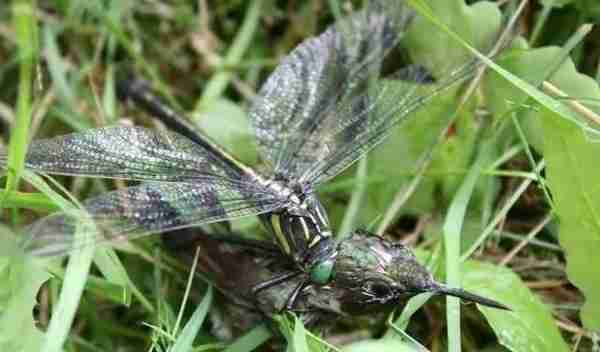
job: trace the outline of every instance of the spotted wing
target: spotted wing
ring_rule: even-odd
[[[379,71],[383,56],[398,42],[414,13],[398,1],[381,1],[369,1],[368,8],[338,22],[319,36],[305,41],[285,57],[265,83],[251,109],[250,116],[255,131],[262,156],[272,164],[275,172],[290,179],[296,179],[315,162],[318,153],[330,153],[328,141],[321,138],[331,129],[352,124],[352,111],[339,110],[343,103],[363,94],[369,80]]]
[[[314,157],[310,166],[304,170],[298,178],[300,182],[316,185],[321,184],[334,177],[358,160],[380,143],[392,132],[394,127],[404,121],[433,98],[457,84],[473,76],[480,62],[472,61],[448,73],[440,80],[434,83],[430,82],[431,76],[419,66],[410,66],[388,78],[377,82],[361,95],[339,107],[337,111],[347,114],[343,125],[334,125],[319,137],[320,142],[317,150],[312,150]],[[307,145],[302,152],[308,152],[312,147]],[[335,118],[327,120],[333,125]]]
[[[102,194],[88,200],[84,204],[85,212],[61,212],[50,215],[32,224],[28,229],[24,245],[27,252],[40,256],[60,255],[91,244],[136,238],[145,235],[190,227],[208,223],[263,213],[276,209],[282,205],[276,194],[270,195],[262,192],[262,197],[248,199],[234,185],[223,182],[207,182],[199,184],[183,183],[147,183]],[[78,230],[84,228],[83,241]],[[86,218],[92,221],[81,221]]]
[[[261,89],[260,98],[253,106],[251,115],[263,156],[273,164],[275,173],[288,179],[315,185],[324,182],[339,173],[383,140],[392,128],[444,89],[470,76],[475,65],[471,64],[456,70],[442,70],[448,75],[435,84],[431,84],[432,78],[420,65],[410,66],[384,79],[381,74],[383,60],[387,53],[398,45],[414,14],[399,1],[371,1],[368,9],[339,22],[318,37],[306,41],[286,57]]]
[[[89,176],[131,180],[176,182],[183,181],[189,182],[207,179],[242,179],[239,171],[226,164],[221,157],[212,150],[199,145],[179,134],[167,131],[154,131],[139,127],[107,127],[71,134],[49,139],[38,140],[31,143],[26,158],[26,167],[34,171],[52,174]],[[6,155],[0,153],[0,167],[6,164]]]

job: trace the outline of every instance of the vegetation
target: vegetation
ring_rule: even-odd
[[[308,331],[294,317],[284,316],[271,327],[287,340],[289,351],[327,350],[331,344],[348,351],[418,351],[420,344],[433,351],[590,351],[600,349],[600,203],[597,162],[600,87],[600,34],[589,23],[600,21],[600,4],[591,0],[478,1],[450,0],[408,0],[421,16],[403,43],[413,62],[424,62],[433,73],[449,60],[461,60],[470,49],[485,53],[494,46],[498,53],[469,91],[466,86],[439,97],[398,129],[362,162],[320,190],[336,229],[343,234],[357,227],[367,227],[415,247],[437,278],[505,303],[514,310],[510,313],[467,305],[460,307],[458,301],[418,296],[388,319],[392,326],[351,316],[321,339],[321,331]],[[42,178],[22,169],[28,140],[113,124],[154,125],[150,118],[117,102],[114,83],[123,72],[134,71],[149,79],[170,104],[187,113],[200,127],[247,163],[259,163],[245,113],[255,93],[282,56],[306,38],[320,33],[340,13],[359,7],[358,2],[337,0],[159,1],[10,0],[0,4],[0,137],[9,157],[0,204],[0,350],[7,351],[200,351],[213,350],[240,351],[267,350],[281,346],[263,324],[230,344],[214,337],[209,309],[224,303],[202,280],[190,278],[189,268],[163,249],[157,237],[118,245],[118,251],[108,248],[75,252],[68,261],[32,259],[19,253],[12,241],[29,223],[53,211],[73,207],[72,199],[82,200],[91,195],[124,185],[119,182],[70,177]],[[262,231],[253,219],[233,223],[237,230],[254,235]]]

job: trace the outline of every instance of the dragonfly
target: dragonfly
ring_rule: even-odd
[[[29,147],[25,164],[30,170],[50,174],[85,176],[140,181],[137,185],[101,194],[86,200],[83,204],[96,229],[83,244],[75,235],[80,220],[64,213],[53,214],[32,224],[25,242],[26,250],[35,255],[61,255],[83,246],[126,239],[244,217],[257,215],[276,243],[232,238],[227,241],[240,242],[284,255],[294,268],[255,285],[255,293],[300,277],[286,304],[287,309],[292,308],[300,292],[308,286],[328,285],[336,275],[335,269],[339,254],[339,244],[334,240],[327,215],[316,193],[317,188],[343,171],[384,140],[392,128],[403,121],[439,93],[471,76],[474,68],[470,64],[450,73],[428,89],[416,89],[431,79],[418,65],[408,66],[386,80],[381,79],[383,58],[398,44],[415,15],[402,1],[369,1],[367,8],[340,20],[320,35],[306,40],[284,58],[261,88],[249,112],[260,154],[268,169],[260,173],[237,160],[215,142],[181,119],[173,120],[168,108],[164,121],[176,125],[177,131],[156,131],[139,127],[106,127],[33,142]],[[6,164],[6,156],[0,155],[0,165]]]
[[[405,304],[408,299],[418,294],[427,292],[458,297],[464,300],[499,309],[510,310],[506,305],[461,289],[451,288],[435,281],[425,267],[419,263],[410,248],[363,230],[355,230],[345,239],[336,244],[337,259],[332,267],[336,277],[325,285],[304,285],[303,278],[289,274],[295,272],[293,265],[279,249],[231,232],[231,228],[228,224],[217,229],[227,234],[211,234],[200,228],[187,228],[162,234],[163,243],[170,249],[180,254],[188,261],[194,258],[195,248],[200,248],[200,271],[211,277],[216,287],[234,304],[232,309],[246,318],[234,320],[238,328],[251,326],[265,317],[272,317],[286,310],[292,310],[300,314],[306,326],[327,325],[336,317],[370,313]],[[162,102],[151,89],[149,83],[132,75],[126,80],[122,81],[118,90],[121,98],[131,100],[153,117],[164,123],[169,128],[200,142],[205,137],[197,131],[192,130],[184,117]],[[263,285],[272,278],[288,277],[277,285]],[[294,306],[288,304],[290,296],[294,296]],[[257,316],[247,316],[248,311],[255,312]],[[297,291],[298,286],[307,290]],[[243,314],[238,311],[243,308]]]

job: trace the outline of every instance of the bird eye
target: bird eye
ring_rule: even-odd
[[[369,290],[371,294],[377,297],[385,297],[390,295],[391,294],[391,290],[388,284],[383,282],[377,281],[370,281],[372,282],[367,283],[368,290]]]

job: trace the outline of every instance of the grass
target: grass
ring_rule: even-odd
[[[488,72],[458,113],[457,97],[432,104],[448,104],[444,114],[435,105],[409,123],[354,168],[325,186],[322,195],[339,236],[374,223],[381,233],[414,246],[439,279],[453,286],[463,286],[468,278],[485,270],[477,263],[486,262],[519,275],[508,289],[492,281],[481,289],[493,296],[508,291],[531,293],[509,302],[520,309],[515,314],[529,317],[546,341],[557,341],[553,347],[584,351],[597,347],[596,323],[581,305],[594,305],[586,280],[564,257],[579,255],[564,244],[557,218],[564,223],[561,204],[556,204],[561,185],[548,182],[548,165],[559,167],[550,152],[536,141],[548,135],[551,127],[535,121],[550,117],[585,130],[592,140],[598,127],[569,106],[569,99],[557,99],[537,86],[549,78],[566,92],[590,91],[589,96],[575,96],[594,113],[598,99],[579,77],[563,65],[565,59],[591,80],[599,72],[597,43],[587,22],[597,18],[593,7],[569,5],[560,9],[535,1],[528,14],[517,12],[519,1],[491,3],[464,12],[462,1],[409,1],[428,22],[447,36],[442,39],[425,34],[409,37],[414,56],[427,55],[438,61],[468,53],[481,56],[480,40],[495,44],[498,37],[486,38],[481,28],[495,26],[494,9],[519,22],[523,38],[517,38],[492,61],[485,58]],[[0,128],[9,125],[0,136],[8,153],[6,180],[0,198],[0,219],[17,233],[31,222],[59,208],[72,207],[69,195],[78,200],[124,185],[120,182],[61,177],[54,184],[22,171],[27,141],[120,122],[153,126],[153,120],[117,102],[113,87],[122,71],[135,70],[150,80],[169,102],[185,111],[203,127],[205,117],[226,119],[232,110],[219,110],[224,102],[246,112],[258,89],[280,58],[305,38],[317,34],[351,6],[350,2],[315,0],[290,3],[256,0],[251,1],[145,2],[143,7],[131,2],[58,1],[48,4],[16,0],[0,4]],[[140,350],[199,351],[203,350],[248,351],[280,347],[282,339],[297,351],[327,350],[326,344],[317,340],[322,334],[337,347],[356,336],[396,338],[404,333],[416,340],[411,350],[420,344],[432,350],[469,351],[504,347],[520,351],[515,339],[498,338],[513,322],[502,316],[448,299],[448,303],[422,296],[411,300],[394,325],[402,334],[351,316],[327,331],[309,330],[289,317],[277,323],[259,325],[228,345],[214,336],[215,319],[208,308],[223,309],[224,300],[194,276],[153,238],[109,249],[91,249],[73,254],[68,263],[48,262],[43,267],[58,275],[40,289],[35,321],[46,336],[17,336],[22,339],[41,339],[40,351],[53,351]],[[228,148],[241,154],[255,147],[226,123],[211,123],[208,134],[233,136]],[[536,68],[523,65],[528,56],[552,45],[561,48]],[[7,316],[3,309],[12,299],[9,290],[0,297],[0,328]],[[263,231],[253,223],[233,225],[253,233]],[[583,196],[592,210],[597,208],[592,190]],[[540,297],[548,303],[524,304],[522,297]],[[373,341],[376,350],[383,350],[386,339]],[[447,126],[434,123],[455,114]],[[0,332],[0,342],[17,338]],[[472,22],[475,34],[460,26]],[[581,164],[580,174],[591,173]]]

